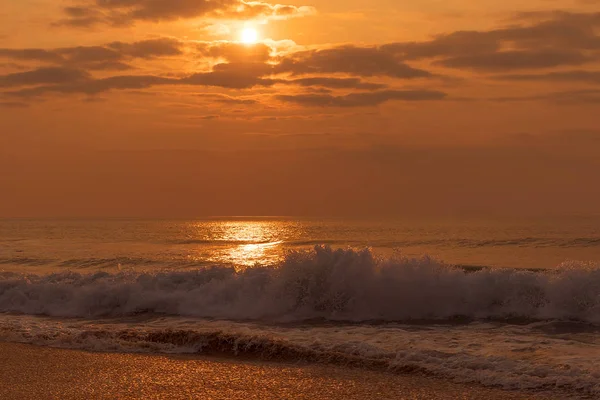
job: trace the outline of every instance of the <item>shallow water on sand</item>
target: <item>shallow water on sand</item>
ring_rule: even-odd
[[[516,391],[559,395],[563,398],[597,398],[600,394],[600,369],[596,363],[600,354],[600,328],[585,324],[549,322],[533,322],[526,324],[514,324],[495,322],[450,323],[430,322],[415,323],[357,324],[322,322],[283,324],[267,324],[263,322],[240,322],[170,317],[115,319],[61,319],[42,317],[4,316],[0,323],[0,337],[5,340],[55,347],[114,352],[220,355],[283,362],[303,361],[395,373],[425,374],[460,383],[473,383]]]
[[[11,400],[58,398],[67,400],[82,399],[181,399],[226,400],[268,399],[380,400],[387,399],[438,400],[447,399],[484,400],[557,400],[558,397],[505,392],[495,389],[487,389],[455,384],[440,380],[417,376],[404,376],[360,370],[317,365],[304,365],[281,363],[252,362],[218,358],[167,357],[124,354],[95,354],[81,352],[38,348],[31,346],[0,344],[0,399]]]

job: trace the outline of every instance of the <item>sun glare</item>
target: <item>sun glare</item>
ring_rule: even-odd
[[[258,39],[258,32],[256,29],[252,28],[246,28],[242,30],[241,35],[241,41],[244,43],[248,44],[252,44],[257,43]]]

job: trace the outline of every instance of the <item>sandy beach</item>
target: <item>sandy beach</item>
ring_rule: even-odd
[[[477,399],[528,399],[532,400],[553,399],[548,396],[537,396],[451,383],[438,379],[418,376],[402,375],[318,365],[301,365],[244,361],[211,357],[207,358],[176,356],[106,353],[95,353],[7,343],[0,343],[0,398],[5,399],[238,399]]]

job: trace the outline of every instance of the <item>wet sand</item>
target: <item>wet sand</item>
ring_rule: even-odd
[[[83,351],[55,349],[18,344],[0,343],[0,399],[37,399],[198,399],[246,400],[255,399],[338,399],[342,400],[417,399],[480,399],[484,400],[515,399],[541,400],[558,398],[539,395],[532,395],[451,383],[440,379],[408,375],[396,375],[379,372],[320,365],[300,365],[285,363],[271,363],[215,358],[109,353],[92,353]]]

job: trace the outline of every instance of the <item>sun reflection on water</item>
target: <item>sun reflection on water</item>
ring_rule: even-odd
[[[282,246],[293,228],[283,221],[277,220],[262,220],[258,221],[248,220],[237,220],[235,221],[212,221],[193,224],[190,234],[200,244],[188,258],[218,263],[230,263],[238,268],[242,268],[257,265],[271,265],[282,259]]]

